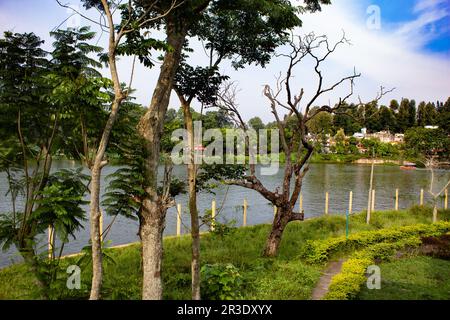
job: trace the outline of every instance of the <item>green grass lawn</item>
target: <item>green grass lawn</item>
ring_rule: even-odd
[[[407,259],[403,259],[381,265],[381,290],[369,290],[365,288],[361,291],[358,298],[364,300],[450,300],[450,261],[443,260],[424,256],[420,256]]]
[[[222,237],[211,234],[202,235],[201,248],[202,264],[231,263],[238,268],[244,280],[240,295],[245,299],[310,299],[311,293],[319,279],[324,266],[308,264],[299,257],[307,240],[340,236],[345,234],[345,216],[329,216],[290,224],[284,234],[279,256],[272,259],[262,258],[261,254],[270,226],[264,225],[236,229],[230,234]],[[114,258],[115,263],[105,263],[103,299],[140,299],[141,285],[141,274],[139,245],[133,245],[129,247],[117,249],[108,249],[107,253]],[[169,238],[164,240],[164,250],[163,273],[165,299],[190,299],[190,238],[186,236],[179,238]],[[416,209],[396,212],[392,211],[374,213],[370,227],[365,222],[365,214],[352,215],[350,222],[350,233],[389,227],[409,225],[420,223],[431,223],[432,214],[430,209]],[[32,299],[38,296],[33,276],[24,265],[16,265],[0,271],[0,299]],[[65,287],[67,276],[66,267],[77,262],[77,258],[62,259],[59,280],[55,283],[53,299],[83,299],[88,298],[91,274],[89,266],[82,268],[82,290],[69,290]],[[448,220],[450,216],[450,211],[440,213],[440,218]]]

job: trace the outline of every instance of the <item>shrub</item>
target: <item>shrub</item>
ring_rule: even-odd
[[[332,279],[328,292],[324,299],[329,300],[343,300],[354,299],[360,291],[361,285],[366,282],[366,271],[369,266],[373,264],[375,260],[382,261],[390,260],[395,255],[397,251],[407,247],[411,248],[415,248],[421,245],[420,236],[413,236],[394,243],[380,243],[372,246],[362,251],[356,253],[348,260],[343,264],[341,272]]]
[[[202,280],[201,285],[202,295],[204,299],[211,300],[231,300],[242,299],[241,291],[243,283],[239,270],[233,264],[216,264],[212,265],[206,264],[201,269],[201,274]]]
[[[308,241],[304,250],[303,255],[309,263],[322,263],[327,261],[331,255],[338,253],[343,253],[351,251],[373,244],[383,242],[394,242],[413,236],[432,236],[441,234],[450,231],[450,222],[440,222],[432,225],[421,224],[396,228],[391,228],[374,231],[368,231],[355,234],[349,236],[348,239],[344,236],[323,240]]]

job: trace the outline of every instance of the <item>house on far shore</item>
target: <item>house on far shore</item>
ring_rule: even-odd
[[[396,144],[400,144],[404,143],[404,134],[393,134],[388,131],[383,131],[371,134],[367,134],[367,129],[363,128],[360,132],[354,134],[353,137],[354,137],[359,140],[364,139],[376,139],[384,143]]]

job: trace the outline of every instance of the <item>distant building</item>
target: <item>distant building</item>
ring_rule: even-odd
[[[425,126],[425,130],[426,129],[436,130],[439,129],[439,126]]]
[[[364,128],[359,132],[354,134],[353,137],[359,140],[364,139],[375,139],[379,140],[384,143],[399,144],[403,143],[404,141],[404,135],[402,134],[393,134],[388,131],[383,131],[371,134],[367,134],[367,130],[368,129]]]
[[[360,154],[364,154],[367,153],[368,150],[367,150],[361,142],[360,141],[357,145],[358,150]]]
[[[395,134],[394,138],[394,142],[397,143],[402,144],[400,143],[404,143],[405,135],[403,134]]]

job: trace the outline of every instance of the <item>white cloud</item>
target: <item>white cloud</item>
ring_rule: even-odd
[[[333,5],[324,7],[324,12],[303,16],[304,26],[297,33],[314,31],[318,34],[327,34],[332,40],[341,36],[341,30],[345,30],[353,45],[341,47],[324,66],[325,82],[329,84],[353,72],[354,66],[363,76],[357,80],[355,91],[355,101],[359,94],[365,101],[374,98],[380,85],[397,88],[395,92],[385,98],[385,104],[391,99],[405,97],[428,101],[445,100],[450,94],[450,56],[426,53],[421,50],[421,46],[429,41],[429,34],[416,30],[422,30],[427,21],[435,21],[439,15],[431,15],[420,23],[416,21],[410,21],[405,24],[389,30],[384,23],[381,30],[369,30],[366,26],[366,8],[362,6],[361,1],[351,0],[333,1]],[[286,70],[286,61],[276,57],[266,69],[252,66],[235,72],[226,62],[223,71],[240,84],[239,102],[243,116],[247,119],[258,115],[265,121],[273,121],[273,117],[270,113],[268,104],[262,93],[262,85],[275,83],[275,75]],[[14,27],[16,32],[35,31],[48,40],[48,31],[60,23],[68,14],[54,2],[47,2],[53,9],[41,10],[37,8],[20,14],[16,11],[0,12],[0,27],[1,31]],[[134,85],[136,89],[137,102],[148,105],[150,101],[159,71],[158,65],[152,71],[138,65],[135,74]],[[296,92],[305,87],[305,99],[312,95],[316,87],[317,79],[313,71],[311,63],[307,62],[296,70],[294,84]],[[440,0],[421,0],[416,3],[415,9],[420,17],[431,12],[439,13],[442,8],[438,4],[445,2]],[[122,81],[128,81],[131,67],[131,58],[122,58],[119,63]],[[339,96],[347,93],[348,85],[324,98],[317,103],[333,103]],[[200,65],[204,65],[206,60],[202,55],[203,49],[197,45],[198,56],[194,61]],[[178,107],[179,103],[176,96],[172,96],[170,107]],[[106,37],[103,36],[99,44],[106,47]]]
[[[326,34],[332,39],[336,39],[341,36],[341,29],[345,30],[347,37],[351,39],[352,46],[343,46],[331,57],[329,62],[324,66],[324,73],[330,83],[352,73],[354,66],[363,76],[357,80],[355,100],[359,94],[365,100],[369,100],[375,96],[380,86],[391,88],[396,87],[395,92],[386,97],[382,102],[386,103],[393,98],[399,99],[405,97],[428,101],[443,100],[450,96],[450,60],[448,55],[440,55],[422,51],[420,46],[429,41],[427,35],[416,31],[419,26],[408,31],[405,27],[402,33],[392,29],[370,30],[366,28],[365,19],[366,10],[356,7],[355,1],[344,0],[324,8],[323,12],[303,17],[304,27],[297,31],[304,33],[313,31],[317,34]],[[267,116],[268,110],[266,101],[259,96],[262,83],[274,83],[273,77],[277,72],[285,70],[285,62],[277,58],[266,71],[255,71],[250,77],[244,72],[235,76],[241,80],[241,85],[245,88],[241,105],[248,117],[255,113],[262,114],[261,109]],[[295,83],[297,87],[297,91],[304,87],[307,95],[311,95],[317,82],[314,73],[310,72],[311,65],[306,63],[303,68],[297,69]],[[323,98],[320,103],[332,102],[349,89],[345,86],[343,89]],[[249,109],[256,103],[266,106],[264,108]]]
[[[415,20],[407,22],[400,26],[396,32],[396,34],[405,38],[410,41],[415,41],[418,47],[422,46],[445,33],[448,32],[448,28],[436,28],[436,24],[444,19],[449,17],[450,13],[447,7],[440,6],[447,1],[443,0],[418,0],[415,5],[413,12],[419,15]]]
[[[417,0],[413,10],[414,14],[415,13],[435,8],[439,6],[440,4],[445,3],[448,1],[446,0]]]

